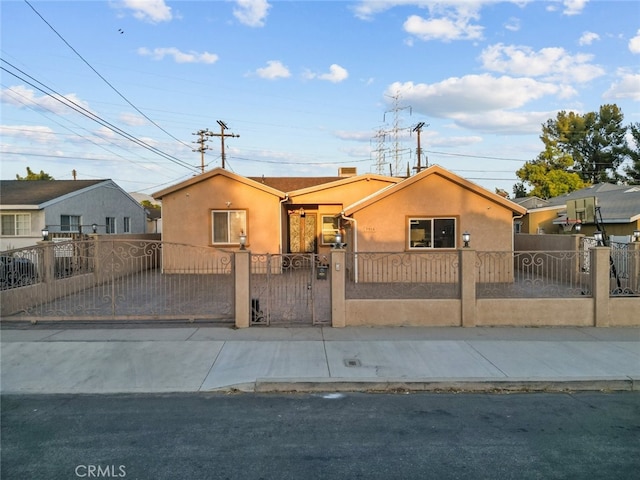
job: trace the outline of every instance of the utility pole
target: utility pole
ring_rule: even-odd
[[[422,150],[421,149],[421,131],[425,124],[424,122],[420,122],[411,130],[417,133],[417,165],[416,169],[418,174],[422,170],[421,161]],[[426,162],[425,167],[426,169],[428,166],[428,162]],[[430,125],[426,125],[427,127]]]
[[[232,133],[228,134],[224,133],[228,128],[226,124],[220,120],[216,120],[221,129],[219,134],[214,133],[210,132],[206,135],[213,136],[219,136],[221,139],[221,150],[222,168],[225,169],[225,140],[224,142],[225,137],[229,137],[238,138],[241,136]]]
[[[191,134],[195,135],[199,135],[199,140],[192,142],[200,145],[199,148],[192,150],[195,152],[201,152],[201,173],[204,173],[205,165],[204,158],[204,154],[207,149],[210,149],[204,143],[209,140],[205,137],[211,135],[208,129],[200,130],[197,132]]]

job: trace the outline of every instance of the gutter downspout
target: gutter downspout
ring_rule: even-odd
[[[283,210],[284,202],[286,202],[290,199],[287,193],[285,193],[285,197],[279,202],[280,204],[280,211],[279,232],[279,253],[283,255],[283,236],[282,238],[283,230],[283,220]]]
[[[514,226],[514,222],[519,219],[523,218],[526,214],[522,214],[524,215],[520,215],[512,217],[512,231],[514,232],[512,236],[512,250],[510,251],[514,252],[515,244],[515,232],[513,228]]]
[[[340,215],[343,220],[353,223],[353,243],[354,241],[353,249],[353,253],[357,255],[358,249],[358,235],[357,220],[353,218],[347,217],[345,215],[343,210]],[[354,255],[354,282],[358,284],[358,263],[356,255]]]

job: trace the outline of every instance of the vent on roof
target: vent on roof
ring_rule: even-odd
[[[340,167],[338,173],[339,177],[349,177],[357,175],[357,168],[355,167]]]

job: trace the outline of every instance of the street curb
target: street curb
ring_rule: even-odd
[[[308,378],[304,379],[284,378],[267,378],[257,379],[253,391],[261,393],[296,392],[409,392],[552,392],[579,391],[640,391],[640,382],[630,377],[602,377],[589,379],[579,378],[531,379],[518,379],[514,378],[501,380],[496,378],[444,379],[375,379],[329,378]]]

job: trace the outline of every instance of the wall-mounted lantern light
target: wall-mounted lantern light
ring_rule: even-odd
[[[633,241],[636,242],[640,242],[640,230],[635,229],[633,233]]]
[[[48,241],[49,239],[49,231],[47,226],[45,226],[42,230],[41,232],[43,240],[44,241]]]
[[[575,229],[576,233],[580,233],[581,231],[581,223],[579,222],[575,224]]]
[[[342,234],[340,233],[336,233],[335,238],[335,243],[333,244],[333,248],[336,249],[341,249],[346,247],[346,243],[343,243],[342,240]]]
[[[595,231],[597,232],[594,232],[594,237],[597,243],[597,246],[603,246],[603,238],[604,240],[603,232],[599,231]]]
[[[95,223],[93,223],[92,226],[92,230],[95,235],[97,232],[98,225]]]
[[[245,250],[246,248],[246,241],[247,239],[246,235],[247,234],[241,233],[239,237],[240,249],[241,250]]]
[[[465,248],[469,248],[470,237],[470,233],[469,233],[465,231],[462,236],[463,241],[464,243],[463,247]]]

